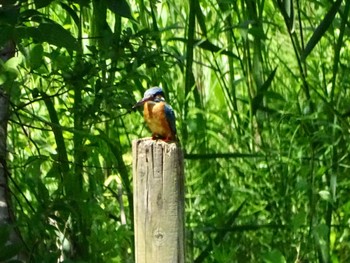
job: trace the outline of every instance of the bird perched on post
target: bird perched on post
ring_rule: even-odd
[[[156,139],[159,138],[165,141],[172,141],[176,139],[176,135],[175,116],[174,112],[171,106],[165,102],[164,95],[162,88],[158,87],[152,87],[144,92],[144,97],[133,106],[133,110],[134,109],[139,106],[144,105],[144,118],[150,129],[152,133],[152,139]]]

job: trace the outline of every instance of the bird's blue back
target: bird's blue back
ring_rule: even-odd
[[[171,129],[174,135],[176,135],[176,131],[175,116],[174,112],[171,106],[167,104],[165,104],[164,108],[165,114],[169,124],[170,129]]]

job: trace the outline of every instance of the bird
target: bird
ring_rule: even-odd
[[[175,115],[173,110],[171,106],[165,102],[163,89],[159,87],[152,87],[145,91],[143,98],[135,104],[132,108],[135,109],[143,104],[144,110],[144,119],[150,129],[152,133],[152,139],[161,139],[167,142],[176,140],[176,134]]]

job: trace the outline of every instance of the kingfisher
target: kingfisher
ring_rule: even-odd
[[[152,133],[152,139],[162,139],[166,142],[176,140],[176,136],[175,115],[173,110],[171,106],[165,102],[164,95],[162,88],[158,87],[153,87],[145,91],[143,98],[134,105],[133,108],[134,109],[139,106],[144,105],[144,118],[150,129]]]

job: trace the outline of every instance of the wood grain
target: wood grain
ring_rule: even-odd
[[[142,139],[133,141],[133,171],[134,205],[135,249],[135,263],[168,263],[176,262],[183,263],[185,258],[184,239],[184,186],[183,155],[179,145],[175,143],[167,143],[160,140]]]

